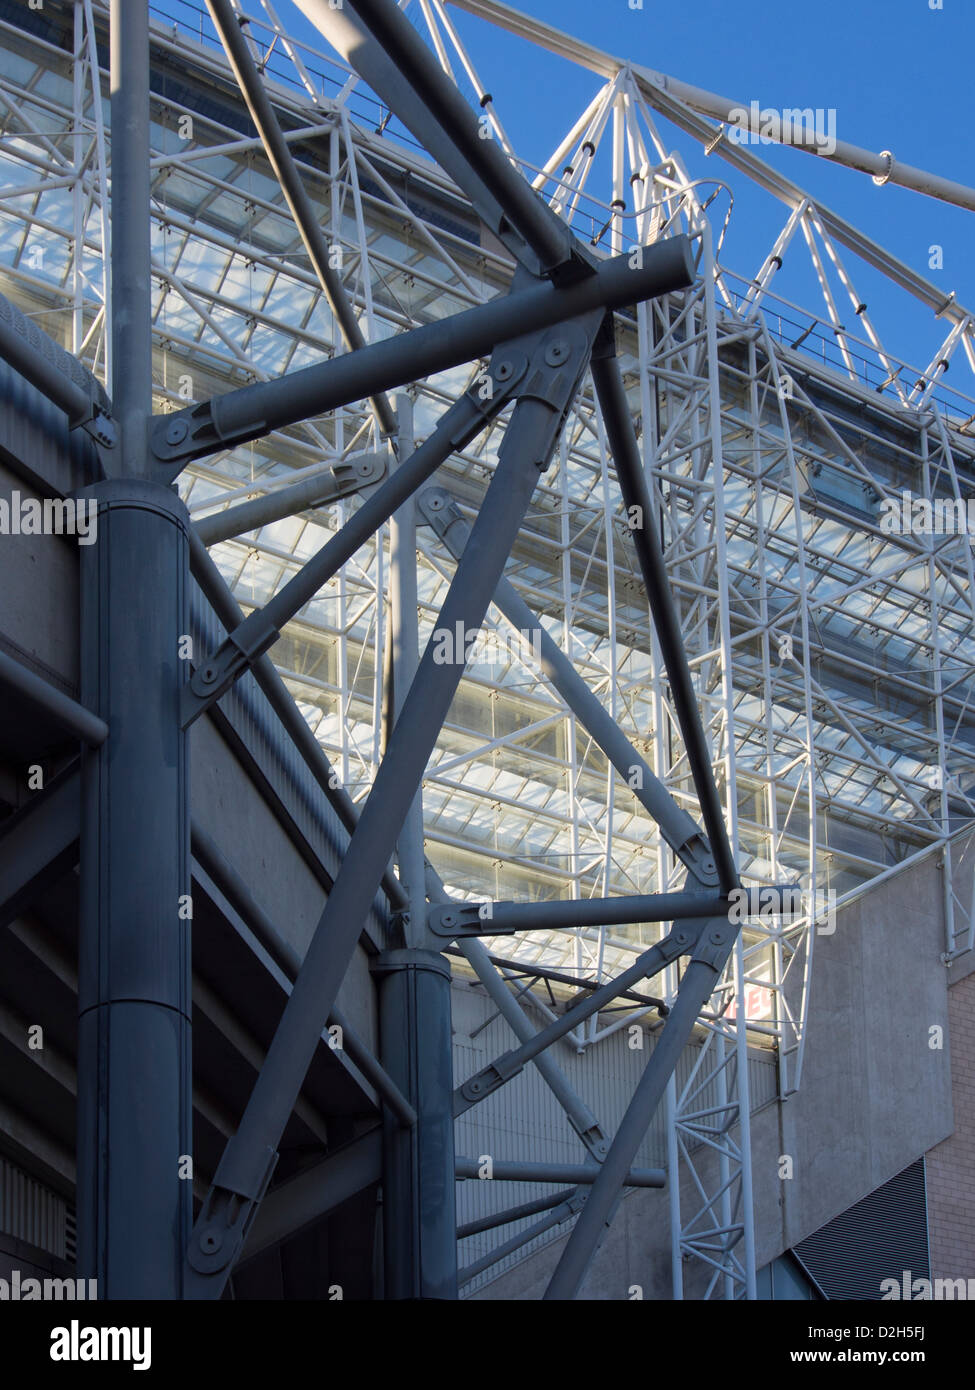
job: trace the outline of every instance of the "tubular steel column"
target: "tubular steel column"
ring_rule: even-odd
[[[79,959],[78,1160],[79,1275],[97,1278],[99,1298],[180,1298],[191,1215],[190,898],[187,757],[179,704],[185,669],[180,641],[188,632],[188,515],[172,489],[148,480],[148,431],[151,409],[151,341],[149,253],[149,49],[147,0],[114,0],[111,7],[113,407],[121,431],[116,477],[90,490],[98,505],[97,544],[83,549],[81,568],[82,700],[109,725],[106,742],[84,754]]]
[[[372,968],[379,979],[380,1060],[417,1112],[416,1123],[408,1129],[384,1106],[383,1195],[384,1299],[453,1299],[457,1297],[457,1251],[454,1158],[452,1042],[449,963],[435,950],[423,949],[427,934],[422,798],[418,790],[396,843],[399,874],[410,898],[403,919],[406,948],[382,953]],[[417,610],[415,502],[410,496],[391,520],[392,711],[395,725],[419,665]],[[397,400],[399,457],[406,460],[412,452],[412,401],[403,394]]]
[[[457,1291],[456,1224],[452,1095],[452,1041],[450,1003],[450,966],[438,952],[411,948],[381,953],[373,969],[379,977],[381,1062],[418,1112],[415,1126],[405,1129],[391,1113],[384,1112],[383,1195],[384,1299],[456,1299]]]

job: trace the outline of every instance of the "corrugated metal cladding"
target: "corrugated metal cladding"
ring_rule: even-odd
[[[530,1065],[497,1092],[461,1116],[455,1124],[456,1153],[475,1160],[489,1154],[494,1160],[581,1163],[585,1155],[582,1145],[536,1068]],[[610,1138],[614,1134],[653,1048],[652,1036],[645,1033],[643,1050],[631,1048],[625,1028],[579,1054],[572,1043],[559,1043],[551,1053],[568,1081],[593,1112]],[[459,1084],[516,1043],[515,1037],[482,990],[457,981],[452,992],[455,1084]],[[559,1190],[557,1185],[470,1180],[457,1183],[457,1220],[460,1225]],[[537,1216],[463,1239],[459,1248],[461,1270],[545,1217]],[[569,1230],[565,1223],[545,1232],[462,1286],[461,1296],[467,1296]],[[777,1071],[772,1053],[751,1057],[749,1069],[753,1110],[776,1098]],[[654,1120],[637,1156],[636,1167],[666,1167],[666,1138],[662,1108]],[[698,1046],[686,1048],[676,1073],[680,1089],[700,1054]],[[719,1097],[709,1084],[694,1101],[696,1110],[717,1104]],[[660,1190],[661,1216],[668,1220],[667,1196]],[[538,1027],[546,1022],[527,1004],[528,1014]]]
[[[63,1198],[9,1161],[0,1156],[0,1234],[14,1237],[42,1250],[63,1258],[69,1258],[66,1243],[66,1204]]]
[[[924,1168],[923,1157],[795,1247],[795,1253],[830,1300],[880,1301],[882,1280],[895,1278],[901,1286],[905,1270],[911,1278],[930,1279]]]
[[[65,1222],[65,1258],[71,1263],[75,1262],[77,1254],[77,1230],[76,1209],[72,1204],[66,1207]]]

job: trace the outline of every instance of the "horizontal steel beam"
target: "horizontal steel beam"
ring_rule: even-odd
[[[94,713],[7,654],[0,649],[0,683],[49,715],[64,729],[92,748],[100,746],[108,736],[108,725]]]
[[[430,906],[427,923],[436,934],[449,939],[459,939],[465,935],[497,935],[536,930],[573,930],[586,927],[681,920],[727,913],[730,907],[725,895],[694,892],[671,893],[591,899],[520,902],[453,903],[448,906]]]
[[[695,273],[689,238],[678,236],[600,264],[593,275],[560,289],[545,283],[511,291],[483,305],[278,378],[232,391],[213,400],[156,418],[149,444],[161,475],[172,477],[191,461],[364,398],[486,356],[495,345],[600,308],[617,309],[692,285]]]
[[[457,902],[430,906],[427,923],[436,935],[458,941],[467,936],[487,936],[539,930],[575,930],[579,928],[681,920],[738,913],[739,920],[764,914],[794,916],[801,911],[802,888],[795,883],[736,890],[728,894],[682,892],[602,898],[521,902],[513,901]]]
[[[599,1165],[584,1166],[562,1163],[540,1163],[494,1160],[490,1164],[491,1178],[485,1176],[485,1160],[458,1156],[455,1161],[455,1171],[459,1180],[569,1183],[575,1185],[589,1185],[595,1182],[601,1170]],[[666,1183],[666,1172],[662,1169],[634,1169],[628,1171],[623,1182],[627,1186],[649,1188],[663,1188]]]

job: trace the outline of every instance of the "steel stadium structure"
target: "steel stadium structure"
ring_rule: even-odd
[[[757,1270],[750,1115],[801,1091],[814,946],[846,905],[911,864],[938,862],[946,966],[972,953],[973,551],[965,530],[888,525],[907,505],[961,518],[975,483],[975,336],[970,312],[730,137],[729,102],[589,47],[493,1],[295,0],[322,43],[300,41],[267,0],[147,5],[137,0],[0,0],[0,306],[6,532],[24,498],[93,509],[91,545],[39,538],[36,580],[7,584],[0,667],[7,717],[0,868],[7,960],[3,1033],[18,1057],[2,1113],[3,1152],[78,1220],[77,1268],[109,1297],[268,1296],[258,1258],[284,1246],[280,1288],[399,1298],[468,1295],[533,1251],[557,1251],[545,1297],[576,1297],[626,1192],[665,1187],[673,1296],[755,1298]],[[457,24],[462,10],[593,74],[597,91],[544,164],[515,150]],[[885,348],[856,283],[879,274],[941,321],[944,337],[930,363],[907,365]],[[569,1143],[502,1156],[492,1105],[528,1067],[547,1088]],[[716,159],[782,203],[781,228],[755,270],[722,260],[731,204]],[[451,974],[507,1024],[500,1047],[453,1075]],[[833,156],[873,176],[972,208],[972,191],[840,142]],[[635,1065],[613,1121],[574,1085],[577,1067],[614,1050]],[[814,308],[789,299],[790,267],[805,256],[822,292]],[[702,145],[703,174],[672,149],[673,127]],[[302,874],[322,901],[309,919],[295,906]],[[49,1041],[32,1056],[23,1038],[38,1019]]]

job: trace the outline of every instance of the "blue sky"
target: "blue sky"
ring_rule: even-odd
[[[644,0],[642,9],[629,8],[638,0],[521,0],[522,11],[613,54],[651,67],[748,105],[834,107],[837,137],[876,151],[890,148],[898,159],[975,186],[975,155],[970,117],[971,60],[975,57],[975,0],[942,0],[942,9],[931,9],[932,0],[820,0],[774,5],[735,4],[727,0]],[[975,268],[971,254],[975,214],[890,185],[878,189],[867,176],[795,150],[764,146],[754,152],[856,225],[969,308],[975,308]],[[601,83],[601,78],[538,51],[451,6],[449,11],[520,154],[541,163]],[[697,143],[663,122],[663,130],[696,175],[730,182],[737,199],[724,260],[743,275],[755,274],[788,211],[716,156],[706,157]],[[887,347],[917,365],[924,365],[944,335],[944,325],[844,252],[844,259]],[[787,292],[815,312],[821,304],[804,249],[797,242]],[[323,45],[289,0],[276,0],[277,13],[296,35]],[[946,381],[971,392],[971,376],[959,356]],[[189,14],[184,0],[153,0],[154,13]],[[943,246],[943,269],[929,267],[929,247]]]

